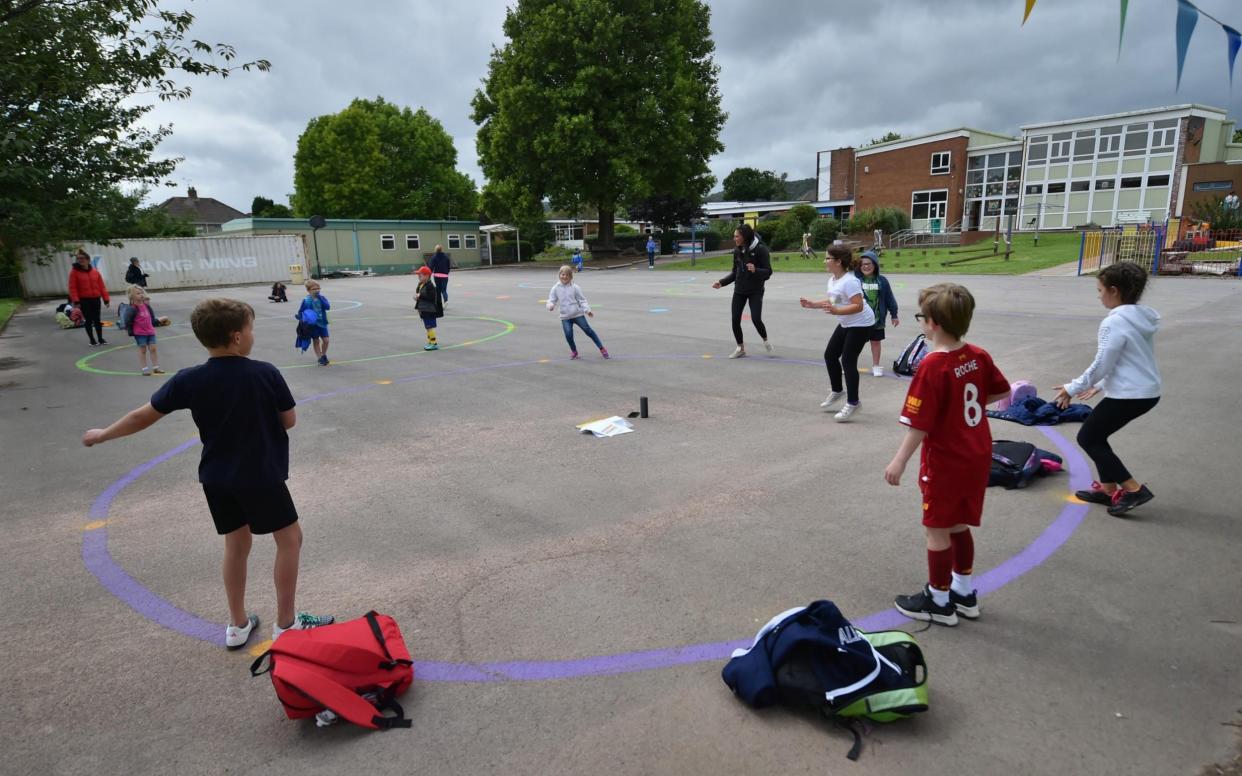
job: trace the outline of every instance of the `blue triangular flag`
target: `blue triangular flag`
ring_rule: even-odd
[[[1187,0],[1178,0],[1178,7],[1176,25],[1177,66],[1177,80],[1175,90],[1180,88],[1180,80],[1182,75],[1184,63],[1190,40],[1197,22],[1199,13],[1197,7]]]
[[[1227,25],[1222,25],[1227,36],[1228,44],[1228,61],[1230,84],[1232,89],[1234,67],[1239,48],[1242,47],[1242,37],[1237,30]]]

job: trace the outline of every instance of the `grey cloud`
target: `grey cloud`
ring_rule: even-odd
[[[814,175],[815,151],[861,143],[891,130],[910,135],[967,125],[1015,135],[1022,124],[1169,104],[1199,102],[1237,111],[1225,70],[1225,40],[1217,26],[1203,19],[1193,40],[1180,93],[1174,91],[1174,0],[1132,0],[1120,62],[1117,56],[1117,3],[1040,0],[1026,26],[1021,26],[1022,0],[889,0],[861,3],[792,0],[763,4],[741,0],[714,0],[710,4],[723,107],[730,117],[721,137],[726,149],[710,164],[718,180],[742,164],[787,173],[796,178]],[[176,125],[163,152],[187,157],[172,180],[244,209],[256,193],[283,199],[292,189],[292,154],[297,138],[312,117],[341,110],[352,98],[382,96],[396,104],[427,108],[456,140],[460,169],[480,183],[469,103],[485,74],[492,46],[504,44],[501,27],[506,5],[502,0],[439,4],[378,0],[343,10],[337,2],[248,3],[237,0],[215,0],[190,7],[198,16],[194,37],[234,44],[241,59],[270,58],[273,72],[241,74],[223,81],[195,80],[190,102],[158,106],[151,119]],[[1242,28],[1242,14],[1223,0],[1201,0],[1202,9]]]

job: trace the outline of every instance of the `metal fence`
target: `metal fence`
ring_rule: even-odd
[[[1082,232],[1078,272],[1079,275],[1094,273],[1111,264],[1123,261],[1135,262],[1151,273],[1158,271],[1166,232],[1163,226],[1131,226]]]
[[[1160,274],[1189,274],[1242,276],[1242,229],[1223,230],[1192,226],[1175,239],[1168,240],[1162,252],[1157,270]]]

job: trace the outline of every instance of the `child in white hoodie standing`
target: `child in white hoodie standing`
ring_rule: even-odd
[[[587,321],[587,317],[593,317],[593,313],[580,288],[573,281],[573,267],[564,264],[559,271],[559,282],[552,286],[546,305],[549,311],[559,311],[563,332],[571,351],[571,360],[579,358],[574,339],[573,326],[578,325],[599,349],[602,357],[608,360],[610,356],[599,337]]]
[[[1110,515],[1121,516],[1155,497],[1147,486],[1136,481],[1108,443],[1108,438],[1131,421],[1151,410],[1160,401],[1161,377],[1154,357],[1153,340],[1161,318],[1153,308],[1138,304],[1147,282],[1147,272],[1133,262],[1120,262],[1101,269],[1097,277],[1097,289],[1100,301],[1109,311],[1099,326],[1097,354],[1088,369],[1077,379],[1058,388],[1055,403],[1062,408],[1067,407],[1072,397],[1087,399],[1103,391],[1106,396],[1095,408],[1078,433],[1077,442],[1096,465],[1098,477],[1090,489],[1077,491],[1075,495],[1083,501],[1106,505]]]

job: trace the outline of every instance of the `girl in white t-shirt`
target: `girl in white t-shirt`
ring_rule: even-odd
[[[822,309],[828,314],[837,316],[839,324],[829,339],[824,356],[832,390],[820,407],[828,409],[845,397],[848,403],[833,416],[838,423],[848,421],[860,406],[859,389],[858,357],[870,337],[870,331],[875,323],[874,313],[864,300],[861,283],[851,271],[853,267],[853,252],[844,246],[834,245],[828,248],[825,265],[830,277],[827,288],[828,298],[820,301],[800,299],[801,306],[808,309]],[[844,376],[844,391],[841,383]]]

